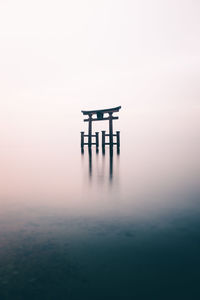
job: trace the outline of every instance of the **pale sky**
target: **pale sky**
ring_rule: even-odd
[[[124,129],[133,122],[133,127],[138,126],[141,132],[152,126],[158,129],[158,123],[162,127],[184,128],[182,134],[188,130],[188,135],[194,134],[195,138],[199,137],[200,97],[200,18],[200,2],[196,0],[105,0],[98,1],[92,0],[57,1],[37,0],[33,1],[21,0],[0,0],[0,131],[1,145],[9,145],[23,140],[40,142],[53,134],[61,139],[64,133],[72,127],[79,133],[82,125],[81,109],[94,109],[122,105],[121,119],[118,125]]]

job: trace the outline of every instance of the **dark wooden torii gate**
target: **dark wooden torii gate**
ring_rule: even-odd
[[[83,146],[85,145],[89,145],[87,146],[91,147],[91,145],[96,145],[97,149],[99,145],[99,132],[96,132],[94,136],[92,133],[92,122],[95,121],[103,121],[108,120],[109,122],[109,134],[106,134],[106,131],[102,131],[102,146],[108,145],[112,146],[116,144],[119,149],[120,145],[120,132],[116,130],[116,134],[113,134],[113,120],[115,120],[119,118],[120,117],[114,116],[113,117],[113,113],[118,112],[121,108],[121,106],[118,106],[118,107],[106,109],[99,110],[83,111],[82,110],[83,115],[87,115],[89,117],[86,119],[84,119],[84,122],[88,122],[88,134],[84,134],[84,132],[81,132],[81,148],[85,147]],[[88,137],[88,142],[84,142],[84,137]],[[96,137],[96,141],[92,143],[92,137]],[[106,142],[106,136],[109,136],[109,142]],[[116,142],[113,142],[113,137],[116,137]],[[104,114],[109,114],[105,118]],[[93,118],[93,115],[97,116]]]

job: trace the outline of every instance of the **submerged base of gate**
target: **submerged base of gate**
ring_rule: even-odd
[[[106,131],[102,131],[102,147],[104,147],[106,145],[117,145],[117,147],[120,147],[120,131],[116,131],[116,134],[111,134],[113,135],[107,134],[106,135]],[[107,137],[109,137],[109,141],[107,143],[106,138]],[[116,141],[113,140],[116,138]]]
[[[116,131],[116,134],[111,134],[113,135],[107,134],[106,135],[106,131],[102,131],[102,147],[105,147],[105,145],[111,145],[109,146],[117,145],[117,148],[121,147],[120,146],[120,131]],[[95,135],[92,135],[84,134],[84,132],[81,132],[81,148],[85,147],[84,146],[84,145],[88,145],[90,148],[92,145],[96,145],[97,149],[99,146],[99,132],[95,132]],[[106,142],[106,137],[109,137],[109,140],[107,141]],[[85,141],[85,137],[86,138],[88,139],[86,143]],[[93,138],[95,138],[95,141],[93,141]]]
[[[92,135],[84,134],[84,132],[81,132],[81,148],[83,148],[85,144],[86,145],[87,145],[91,147],[92,145],[96,145],[97,149],[99,146],[99,132],[95,132],[95,135]],[[85,143],[85,138],[88,138],[88,141],[86,142]],[[92,138],[95,138],[95,140],[93,143]]]

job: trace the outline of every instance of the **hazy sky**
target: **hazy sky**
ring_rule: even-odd
[[[114,0],[89,1],[79,0],[69,1],[59,0],[55,1],[39,0],[32,1],[18,0],[0,0],[0,125],[1,145],[6,145],[18,140],[34,139],[40,141],[53,134],[62,136],[64,132],[71,129],[70,121],[79,133],[82,117],[79,110],[122,105],[121,120],[121,125],[124,129],[126,122],[135,121],[141,131],[149,128],[150,124],[157,128],[157,124],[184,128],[197,137],[199,131],[200,101],[200,86],[199,82],[200,74],[200,2],[196,0]]]

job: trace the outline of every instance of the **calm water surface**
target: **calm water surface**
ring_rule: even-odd
[[[0,299],[149,299],[199,299],[200,258],[199,253],[200,245],[199,166],[195,147],[173,141],[164,142],[160,140],[151,141],[137,138],[130,144],[130,137],[122,134],[122,146],[119,154],[114,147],[113,152],[106,148],[103,154],[101,147],[97,153],[94,147],[91,152],[86,148],[82,154],[79,147],[79,136],[71,145],[63,144],[20,146],[1,147],[0,220]]]

